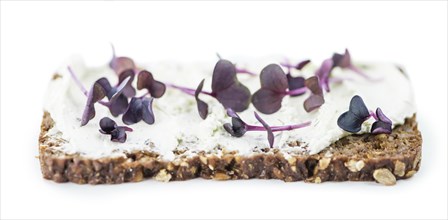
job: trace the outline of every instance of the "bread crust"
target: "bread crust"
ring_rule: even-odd
[[[177,158],[173,161],[164,161],[156,152],[142,151],[128,153],[125,157],[90,159],[76,154],[72,155],[61,153],[57,145],[48,141],[47,132],[53,127],[54,122],[49,113],[44,111],[39,140],[39,157],[43,178],[58,182],[71,182],[79,184],[114,184],[126,182],[138,182],[148,178],[153,178],[160,181],[175,181],[199,178],[219,180],[246,179],[256,178],[263,179],[279,179],[287,182],[298,181],[317,183],[328,181],[376,181],[385,185],[394,185],[396,180],[409,178],[419,170],[421,158],[422,140],[421,135],[417,127],[416,116],[406,119],[404,124],[395,128],[391,134],[371,135],[373,134],[350,135],[335,142],[318,154],[310,155],[306,154],[285,156],[276,149],[247,156],[238,155],[234,152],[222,152],[222,156],[210,155],[200,152],[197,156]]]

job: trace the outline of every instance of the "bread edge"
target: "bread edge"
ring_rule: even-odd
[[[401,132],[405,129],[409,136],[414,140],[408,153],[368,158],[361,158],[357,155],[334,155],[328,156],[327,149],[318,154],[310,155],[298,155],[285,158],[282,153],[274,150],[267,153],[259,153],[249,156],[242,156],[229,152],[223,152],[223,156],[209,155],[202,153],[192,157],[179,158],[173,161],[165,161],[153,152],[141,151],[129,153],[124,157],[91,159],[76,155],[61,154],[45,143],[48,130],[55,124],[48,112],[44,112],[39,139],[39,157],[42,174],[45,179],[52,180],[59,183],[66,182],[71,182],[79,184],[114,184],[128,182],[137,182],[151,178],[163,182],[185,180],[196,178],[219,180],[254,179],[278,179],[286,182],[301,181],[312,183],[319,183],[327,181],[374,181],[387,185],[394,185],[397,180],[411,178],[420,169],[422,142],[421,135],[417,128],[416,117],[407,118],[405,124],[395,128],[393,132]],[[359,137],[367,137],[372,134],[366,134]],[[334,143],[343,142],[344,138]]]

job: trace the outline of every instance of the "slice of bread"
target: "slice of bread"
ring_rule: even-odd
[[[258,178],[263,179],[280,179],[288,182],[293,181],[303,181],[317,183],[328,181],[375,181],[387,185],[395,184],[396,180],[410,178],[419,170],[421,158],[422,142],[421,135],[417,127],[415,115],[411,118],[407,118],[403,125],[395,127],[391,134],[381,134],[377,135],[367,134],[347,136],[337,141],[317,154],[311,155],[306,153],[298,154],[294,153],[286,157],[274,148],[248,156],[240,156],[232,152],[223,151],[221,156],[200,152],[195,156],[186,157],[181,156],[172,161],[163,160],[157,153],[149,151],[137,151],[129,153],[122,157],[90,159],[77,154],[69,154],[62,152],[58,149],[64,140],[59,139],[53,134],[46,134],[55,125],[50,113],[45,112],[43,117],[39,142],[39,156],[43,177],[58,182],[72,182],[80,184],[113,184],[127,182],[137,182],[147,178],[153,178],[159,181],[169,181],[186,180],[200,177],[206,179],[222,180]]]
[[[113,118],[119,126],[123,125],[122,117],[111,115],[108,108],[98,105],[95,109],[97,115],[84,126],[80,126],[86,98],[65,68],[57,71],[51,82],[47,94],[39,141],[39,156],[43,177],[58,182],[72,182],[82,184],[109,184],[140,181],[146,178],[153,178],[160,181],[171,181],[198,178],[221,180],[261,178],[265,179],[280,179],[286,181],[303,181],[317,183],[328,181],[375,181],[387,185],[394,185],[396,180],[409,178],[418,171],[421,159],[422,139],[417,125],[411,85],[408,76],[393,64],[366,64],[363,70],[372,77],[381,80],[373,82],[365,79],[348,70],[334,69],[335,77],[352,76],[354,80],[331,84],[331,92],[325,93],[325,103],[315,112],[305,112],[303,104],[308,95],[284,98],[279,112],[261,115],[270,126],[279,126],[309,122],[309,127],[288,131],[275,132],[273,147],[266,139],[266,132],[248,132],[242,137],[232,137],[222,126],[231,121],[221,103],[212,97],[200,96],[209,106],[208,116],[204,121],[198,114],[194,97],[174,89],[168,89],[163,97],[154,100],[155,124],[140,122],[129,125],[134,131],[127,133],[126,143],[112,142],[108,136],[98,132],[100,119],[104,117]],[[392,134],[370,134],[370,127],[374,121],[373,117],[363,123],[361,133],[351,135],[340,128],[336,122],[339,116],[348,109],[350,98],[359,94],[364,96],[369,109],[381,107],[394,123]],[[214,64],[186,64],[160,63],[150,66],[155,78],[163,82],[192,87],[205,78],[204,91],[209,89]],[[79,76],[80,83],[89,86],[100,77],[105,77],[114,82],[118,76],[108,66],[89,68],[72,61],[68,63]],[[245,76],[237,78],[248,87],[252,94],[260,88],[259,76]],[[251,125],[261,125],[252,115],[257,109],[251,104],[247,109],[239,113],[242,120]],[[261,70],[267,62],[248,62],[249,69]],[[294,74],[314,75],[316,65]]]

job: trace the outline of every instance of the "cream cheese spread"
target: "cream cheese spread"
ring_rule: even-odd
[[[155,123],[151,126],[142,121],[130,126],[135,131],[127,133],[127,141],[123,143],[110,142],[110,136],[99,133],[99,119],[107,116],[113,119],[120,125],[124,125],[120,116],[116,118],[112,116],[107,108],[95,103],[96,117],[83,127],[80,126],[80,120],[86,101],[86,97],[77,86],[64,66],[57,72],[62,76],[51,81],[45,99],[44,110],[49,112],[56,124],[47,135],[55,135],[66,140],[58,149],[69,154],[76,153],[89,158],[114,157],[122,156],[127,152],[142,150],[154,151],[167,160],[172,160],[176,157],[173,151],[178,150],[185,151],[184,155],[189,156],[201,151],[210,152],[217,148],[237,152],[241,155],[251,155],[255,149],[269,148],[265,132],[247,132],[242,138],[231,137],[223,128],[223,124],[231,121],[222,105],[216,99],[201,94],[201,99],[209,104],[209,114],[205,121],[199,117],[194,97],[168,87],[165,95],[153,101]],[[311,154],[318,153],[332,143],[349,134],[337,126],[337,118],[348,109],[350,99],[355,95],[361,96],[369,109],[374,111],[379,106],[392,121],[394,126],[404,123],[405,118],[410,117],[416,112],[411,84],[407,76],[398,69],[396,65],[388,63],[363,63],[360,68],[375,81],[369,81],[350,70],[337,68],[332,71],[333,77],[350,78],[339,83],[330,83],[330,93],[324,93],[325,104],[309,114],[303,109],[303,103],[310,93],[295,97],[286,96],[282,102],[282,108],[276,113],[269,115],[260,114],[267,123],[272,126],[295,124],[311,121],[311,126],[290,131],[276,132],[274,146],[286,155],[290,152],[305,152]],[[204,91],[210,91],[211,78],[215,62],[180,64],[173,62],[161,62],[139,66],[151,71],[157,80],[192,88],[196,88],[199,82],[205,78]],[[72,59],[66,64],[71,66],[87,89],[100,77],[106,77],[113,84],[119,80],[116,74],[106,65],[99,67],[86,67],[81,59]],[[238,79],[254,93],[260,86],[259,77],[245,74],[238,74]],[[265,59],[267,61],[238,62],[239,66],[259,73],[263,67],[279,60]],[[260,125],[253,115],[255,109],[251,104],[248,109],[238,115],[249,124]],[[317,66],[310,64],[301,71],[292,72],[293,76],[301,75],[307,78],[313,75]],[[374,119],[364,122],[361,133],[369,132]],[[291,146],[287,143],[296,142],[302,143],[297,146]],[[145,92],[139,90],[138,95]]]

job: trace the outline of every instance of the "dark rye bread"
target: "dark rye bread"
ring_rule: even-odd
[[[125,157],[92,159],[85,158],[79,155],[68,155],[58,150],[58,144],[45,135],[55,123],[48,112],[44,112],[39,141],[39,156],[43,177],[57,182],[72,182],[80,184],[113,184],[127,182],[137,182],[147,178],[153,178],[160,181],[167,181],[186,180],[200,177],[206,179],[224,180],[257,178],[262,179],[280,179],[287,182],[300,181],[319,183],[326,181],[375,181],[387,185],[394,185],[396,180],[409,178],[419,170],[421,157],[422,142],[421,135],[417,128],[415,115],[411,118],[406,119],[404,125],[397,126],[390,135],[384,134],[376,135],[368,134],[347,136],[334,143],[318,154],[312,155],[292,155],[287,159],[275,149],[270,149],[265,152],[257,153],[249,157],[238,156],[233,152],[223,152],[222,156],[200,154],[189,158],[180,156],[173,161],[163,161],[155,152],[141,151],[129,153]]]

